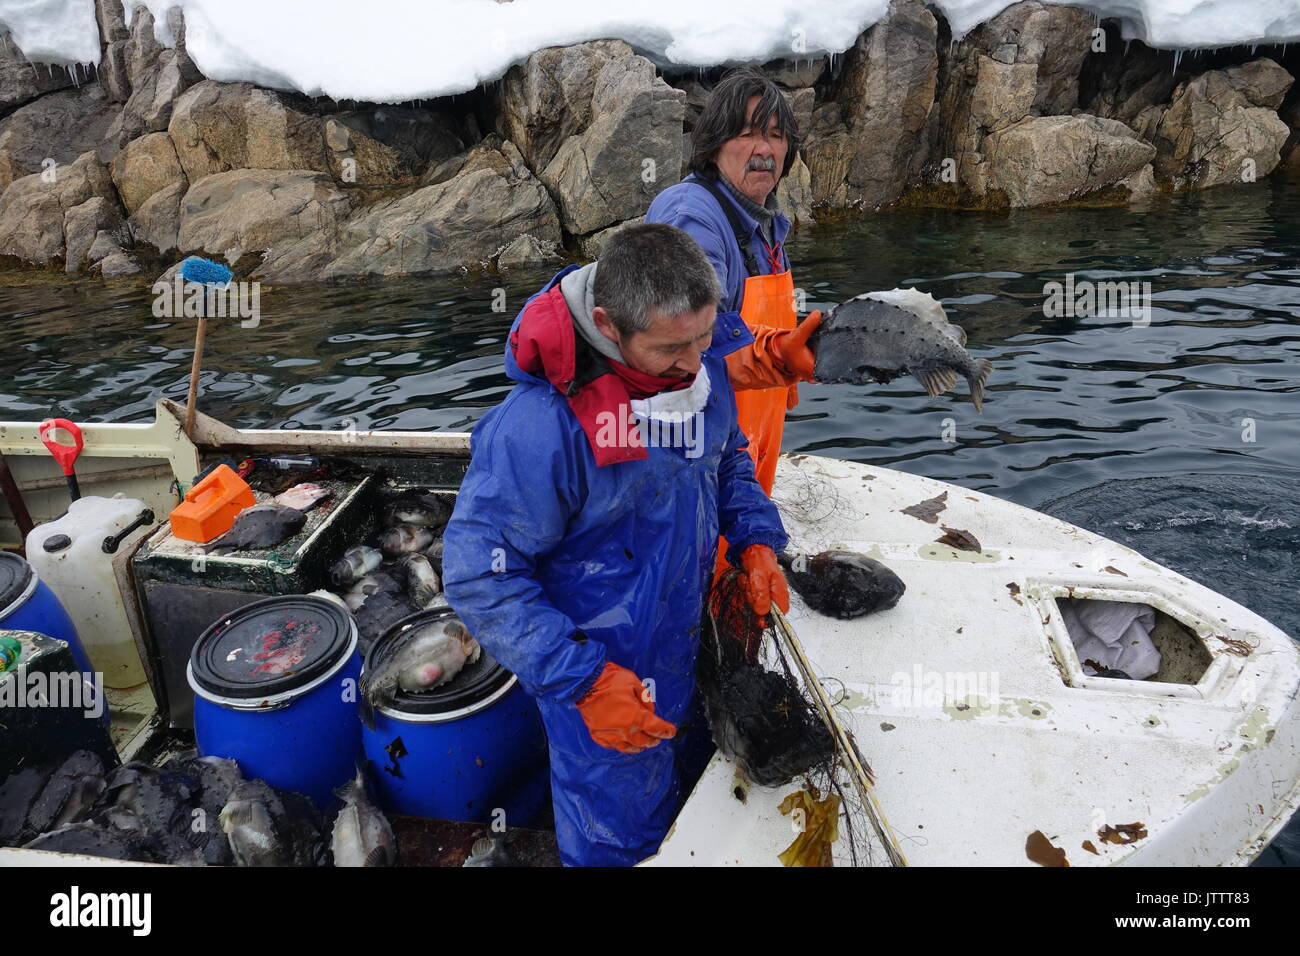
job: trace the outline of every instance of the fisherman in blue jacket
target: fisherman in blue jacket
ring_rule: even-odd
[[[565,865],[631,865],[655,853],[684,802],[682,722],[692,714],[699,630],[720,533],[727,537],[730,561],[746,572],[746,595],[755,614],[767,614],[772,602],[788,610],[788,589],[774,557],[787,543],[778,512],[756,482],[728,380],[725,355],[753,341],[738,315],[716,311],[721,287],[701,248],[678,228],[644,223],[617,234],[598,263],[564,269],[528,301],[512,327],[506,354],[506,371],[519,385],[474,428],[471,462],[445,535],[444,582],[448,600],[481,644],[537,699],[548,735],[556,832]]]

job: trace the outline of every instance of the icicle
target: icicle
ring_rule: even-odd
[[[1173,69],[1172,73],[1176,74],[1179,67],[1182,51],[1181,49],[1174,51]]]

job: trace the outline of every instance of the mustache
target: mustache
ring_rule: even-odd
[[[774,158],[770,157],[751,157],[746,166],[746,171],[760,171],[775,172],[776,166]]]

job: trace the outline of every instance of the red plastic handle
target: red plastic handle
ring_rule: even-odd
[[[80,428],[76,424],[66,419],[47,419],[38,426],[38,436],[61,467],[65,476],[74,474],[74,463],[85,445]],[[58,428],[66,431],[73,437],[74,445],[63,445],[54,439],[53,433]]]

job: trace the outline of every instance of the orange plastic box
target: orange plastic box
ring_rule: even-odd
[[[255,504],[254,494],[248,484],[226,465],[222,464],[194,486],[185,496],[185,500],[174,509],[170,516],[171,531],[177,538],[205,543],[230,530],[238,513]]]

